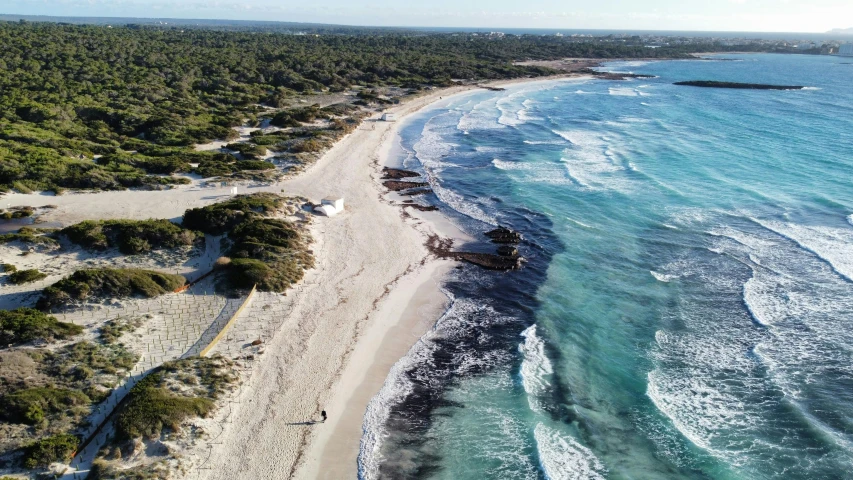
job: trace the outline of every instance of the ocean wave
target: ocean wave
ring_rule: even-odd
[[[563,141],[539,141],[527,140],[523,140],[523,143],[529,145],[563,145],[566,143]]]
[[[539,422],[534,429],[534,436],[542,468],[548,480],[604,480],[607,471],[602,463],[589,448],[585,447],[572,437],[568,435],[564,435],[555,429],[547,426]]]
[[[553,367],[545,352],[545,342],[536,334],[536,324],[520,333],[526,339],[519,345],[518,349],[522,356],[522,363],[520,369],[522,384],[528,396],[528,400],[531,410],[538,412],[544,411],[539,397],[545,396],[551,389],[550,377],[553,373]]]
[[[552,131],[557,135],[571,143],[572,147],[565,150],[562,160],[571,179],[580,187],[592,190],[613,190],[625,192],[630,190],[630,180],[623,175],[627,168],[619,163],[617,153],[612,146],[612,139],[606,136],[588,131],[576,130],[574,131]]]
[[[812,253],[829,264],[837,273],[853,283],[853,230],[820,226],[808,226],[769,220],[750,219],[756,223],[782,236],[790,239],[806,250]]]
[[[506,364],[512,360],[512,353],[499,349],[480,352],[469,349],[453,353],[453,360],[442,370],[435,365],[434,358],[437,351],[449,342],[453,344],[467,337],[472,330],[489,328],[512,322],[515,318],[502,315],[489,306],[474,299],[454,297],[449,291],[444,291],[451,301],[450,305],[431,330],[421,337],[408,353],[393,365],[381,389],[369,402],[363,421],[363,432],[358,459],[359,478],[369,480],[381,478],[380,470],[383,462],[390,461],[387,457],[384,443],[388,437],[387,424],[393,409],[414,392],[415,382],[423,388],[439,388],[440,377],[457,377],[500,364]]]
[[[675,279],[680,278],[676,275],[666,274],[657,272],[652,270],[650,274],[657,280],[664,283],[668,283]]]
[[[490,99],[479,103],[468,112],[463,114],[459,119],[456,126],[457,130],[464,132],[469,132],[479,130],[494,130],[507,128],[499,122],[501,114],[497,107],[495,99]]]
[[[582,227],[591,229],[595,227],[592,227],[592,226],[570,217],[564,217],[571,222],[576,224]]]
[[[439,346],[430,339],[434,332],[429,332],[416,343],[407,354],[393,365],[380,391],[370,400],[364,415],[362,427],[363,432],[360,445],[358,459],[358,479],[363,480],[371,480],[379,478],[379,468],[383,458],[381,454],[382,441],[386,434],[386,423],[392,409],[414,391],[414,385],[412,381],[405,373],[415,366],[428,360]]]
[[[639,96],[641,93],[634,88],[627,87],[609,87],[609,95],[620,96]]]

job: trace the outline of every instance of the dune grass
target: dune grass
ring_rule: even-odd
[[[23,307],[17,309],[0,311],[0,346],[13,345],[27,343],[36,340],[43,340],[47,341],[62,340],[81,333],[82,327],[70,323],[60,322],[54,317],[35,309]]]
[[[186,283],[186,278],[180,275],[168,274],[149,270],[137,269],[121,269],[100,268],[79,270],[53,285],[44,289],[37,305],[40,309],[45,310],[63,306],[73,301],[81,301],[93,298],[126,298],[136,296],[151,298],[173,291],[182,286]]]

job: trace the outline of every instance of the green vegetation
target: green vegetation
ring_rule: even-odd
[[[267,154],[267,149],[262,146],[254,145],[250,143],[232,143],[225,146],[225,149],[237,152],[241,155],[243,159],[252,160],[262,157]]]
[[[63,458],[63,445],[68,445],[69,437],[62,437],[79,431],[95,404],[104,400],[120,379],[137,362],[137,357],[120,345],[104,345],[88,342],[78,342],[52,351],[27,348],[0,349],[0,430],[5,433],[0,438],[0,456],[17,450],[23,453],[22,458],[28,468],[35,468]]]
[[[118,248],[123,254],[138,254],[157,249],[169,249],[192,245],[203,237],[192,230],[188,230],[165,219],[156,220],[151,219],[142,221],[128,220],[86,221],[61,229],[60,234],[65,235],[71,242],[92,250],[104,250],[111,247]]]
[[[301,233],[288,222],[278,219],[252,218],[235,227],[228,237],[233,241],[230,253],[232,260],[228,275],[229,282],[236,288],[250,288],[256,284],[260,290],[282,292],[303,277],[305,269],[313,266],[313,258],[307,251],[306,243]]]
[[[130,468],[119,469],[102,458],[95,460],[88,474],[87,480],[166,480],[170,478],[168,466],[163,462],[159,462],[152,464],[136,465]]]
[[[0,311],[0,345],[4,346],[10,344],[14,345],[31,342],[38,339],[49,341],[66,339],[82,332],[82,327],[70,323],[60,322],[54,316],[49,316],[38,310],[30,308],[20,308],[16,309]]]
[[[229,371],[230,362],[220,357],[214,358],[195,357],[164,363],[157,372],[152,373],[135,385],[128,395],[127,400],[118,413],[116,419],[117,440],[122,441],[138,438],[159,438],[164,428],[178,430],[181,423],[189,418],[206,416],[213,409],[215,400],[237,380]],[[189,389],[187,385],[196,385]]]
[[[4,420],[14,423],[21,423],[31,425],[37,425],[43,423],[47,416],[62,414],[76,407],[87,407],[92,400],[81,391],[63,388],[43,387],[35,388],[23,389],[7,395],[3,396],[3,409],[0,415]]]
[[[9,275],[10,282],[17,285],[34,282],[48,277],[43,273],[36,269],[28,269],[26,270],[19,270],[14,272]]]
[[[14,207],[8,211],[4,211],[0,216],[3,219],[8,220],[13,219],[26,218],[32,216],[35,211],[32,207]]]
[[[17,271],[17,267],[15,265],[11,264],[3,264],[2,267],[4,273],[13,273]]]
[[[201,160],[194,172],[206,178],[222,176],[228,176],[235,173],[243,171],[260,170],[272,170],[276,166],[266,161],[254,160],[249,160],[239,161],[234,157],[230,155],[220,153]],[[251,145],[249,144],[239,144],[242,145]]]
[[[233,260],[221,266],[231,287],[241,289],[249,289],[256,284],[260,290],[281,292],[302,278],[305,269],[313,267],[313,257],[308,253],[307,242],[301,232],[288,221],[266,217],[284,207],[285,199],[269,192],[239,196],[227,201],[201,208],[186,210],[182,224],[188,228],[197,229],[216,236],[227,233],[231,245],[228,253]]]
[[[132,331],[139,327],[143,322],[143,318],[120,318],[104,322],[106,323],[99,328],[100,339],[106,344],[115,344],[124,333]]]
[[[52,233],[55,230],[49,229],[41,229],[29,227],[23,227],[16,233],[0,234],[0,243],[7,243],[15,241],[19,241],[25,244],[30,245],[57,246],[58,242],[48,234]]]
[[[25,457],[23,463],[26,468],[33,469],[39,467],[46,467],[55,462],[64,462],[70,460],[77,448],[79,440],[76,436],[68,434],[60,434],[36,441],[26,449]]]
[[[262,217],[278,210],[284,205],[284,198],[271,193],[258,193],[250,195],[240,195],[224,202],[217,203],[206,207],[187,210],[184,215],[182,225],[187,228],[213,235],[221,235],[233,229],[239,224],[250,218]]]
[[[688,45],[648,49],[638,39],[631,46],[618,39],[579,42],[569,38],[509,35],[503,38],[470,35],[406,34],[390,31],[316,36],[198,29],[168,29],[0,22],[0,128],[0,189],[33,190],[155,188],[188,182],[186,178],[167,175],[189,171],[189,163],[202,163],[190,146],[216,139],[234,140],[236,127],[247,117],[253,122],[267,112],[257,104],[289,109],[273,116],[273,124],[295,129],[319,119],[351,115],[346,107],[297,106],[299,95],[328,91],[339,92],[361,85],[358,104],[381,104],[395,101],[376,94],[378,88],[395,87],[413,91],[429,85],[448,86],[452,79],[492,79],[553,74],[547,68],[517,65],[513,61],[581,57],[613,58],[680,57],[689,52],[719,49],[718,45]],[[244,147],[258,153],[262,144]]]
[[[72,301],[81,301],[90,298],[125,298],[133,296],[140,296],[151,298],[173,291],[184,285],[187,281],[183,276],[139,269],[120,269],[100,268],[80,270],[45,289],[38,303],[38,308],[45,310],[64,305]]]

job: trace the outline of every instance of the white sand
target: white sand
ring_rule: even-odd
[[[391,366],[432,326],[447,302],[437,287],[441,276],[452,263],[431,258],[424,246],[426,232],[440,231],[445,237],[452,225],[431,224],[436,215],[407,209],[407,218],[386,198],[379,180],[381,166],[395,142],[400,123],[367,121],[299,176],[271,186],[240,187],[239,194],[263,191],[303,196],[316,201],[330,194],[346,197],[346,213],[332,218],[318,218],[312,226],[317,264],[300,287],[288,293],[293,305],[274,337],[266,342],[264,352],[239,396],[245,400],[231,406],[229,422],[216,441],[198,447],[211,451],[204,470],[190,469],[186,477],[222,479],[323,478],[354,478],[363,414],[370,399],[379,391]],[[187,209],[227,199],[230,188],[192,185],[165,191],[130,191],[70,194],[58,196],[8,194],[3,201],[14,206],[58,205],[43,219],[68,224],[87,219],[124,218],[177,218]],[[472,88],[457,87],[433,92],[390,109],[400,120],[440,99]],[[326,424],[299,425],[319,418],[322,409],[330,413]]]

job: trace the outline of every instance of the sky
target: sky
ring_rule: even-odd
[[[32,15],[191,18],[244,20],[265,20],[379,26],[405,26],[509,28],[670,30],[784,32],[824,32],[834,28],[853,28],[853,0],[538,0],[257,0],[0,0],[0,13]]]

